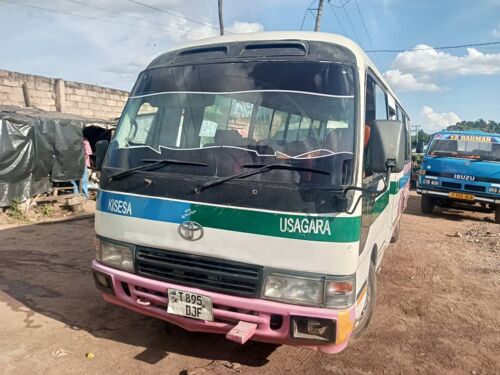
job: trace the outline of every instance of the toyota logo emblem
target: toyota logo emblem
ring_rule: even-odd
[[[179,225],[178,230],[179,235],[186,240],[195,241],[199,240],[203,235],[203,229],[201,225],[195,222],[191,221],[185,221]]]

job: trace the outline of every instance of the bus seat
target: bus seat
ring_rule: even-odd
[[[215,135],[214,140],[217,145],[238,146],[242,146],[244,142],[243,143],[243,139],[237,130],[231,129],[227,129],[229,130],[217,130]]]
[[[306,142],[300,140],[298,141],[293,141],[287,144],[286,147],[286,154],[293,157],[306,153],[308,149]]]
[[[221,176],[226,176],[242,172],[242,166],[246,164],[252,164],[253,162],[252,158],[253,154],[241,149],[228,147],[216,152],[216,156],[219,174]],[[240,133],[236,130],[232,129],[226,130],[217,130],[214,139],[216,146],[227,146],[240,147],[245,149],[248,148],[248,140],[241,137]],[[255,148],[255,146],[250,148]]]

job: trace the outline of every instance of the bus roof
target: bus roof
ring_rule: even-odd
[[[500,136],[500,134],[487,132],[480,130],[473,130],[457,131],[453,131],[444,130],[436,132],[432,135],[437,134],[450,134],[465,135],[492,136]]]
[[[386,81],[381,73],[369,57],[357,43],[343,36],[336,34],[319,32],[297,31],[275,31],[271,32],[263,32],[253,33],[233,34],[198,40],[189,43],[183,44],[165,53],[166,54],[177,50],[218,44],[239,42],[262,41],[289,41],[293,40],[302,41],[314,41],[330,43],[345,47],[351,51],[356,58],[358,66],[365,68],[369,67],[385,85],[387,89],[394,99],[399,103],[400,102],[392,89]]]

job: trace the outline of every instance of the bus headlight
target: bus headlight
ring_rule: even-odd
[[[124,245],[106,241],[107,240],[97,239],[95,246],[95,256],[96,260],[106,265],[124,270],[124,271],[133,272],[134,268],[133,259],[133,252],[131,247]]]
[[[307,305],[318,306],[322,304],[323,298],[323,294],[324,280],[311,278],[274,274],[266,276],[263,292],[263,298],[276,300],[284,302],[289,302]]]
[[[494,187],[489,187],[488,191],[490,192],[488,193],[493,193],[495,194],[500,192],[500,188]]]
[[[319,275],[317,277],[294,275],[286,275],[279,273],[270,273],[265,279],[262,297],[266,299],[311,306],[320,306],[330,308],[344,308],[349,307],[354,303],[356,294],[355,279],[355,275],[334,277],[333,276]]]
[[[436,186],[439,185],[439,181],[437,180],[426,178],[424,178],[423,182],[424,184]]]

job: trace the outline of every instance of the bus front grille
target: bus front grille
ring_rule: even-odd
[[[458,183],[452,182],[443,181],[441,184],[442,187],[454,189],[460,189],[462,188],[462,184]]]
[[[479,192],[485,192],[486,188],[484,187],[486,186],[476,185],[467,184],[464,186],[466,190],[474,191]]]
[[[142,276],[186,286],[195,287],[216,292],[245,296],[258,296],[260,291],[260,285],[262,274],[262,267],[258,266],[195,255],[137,246],[136,251],[136,273]]]

